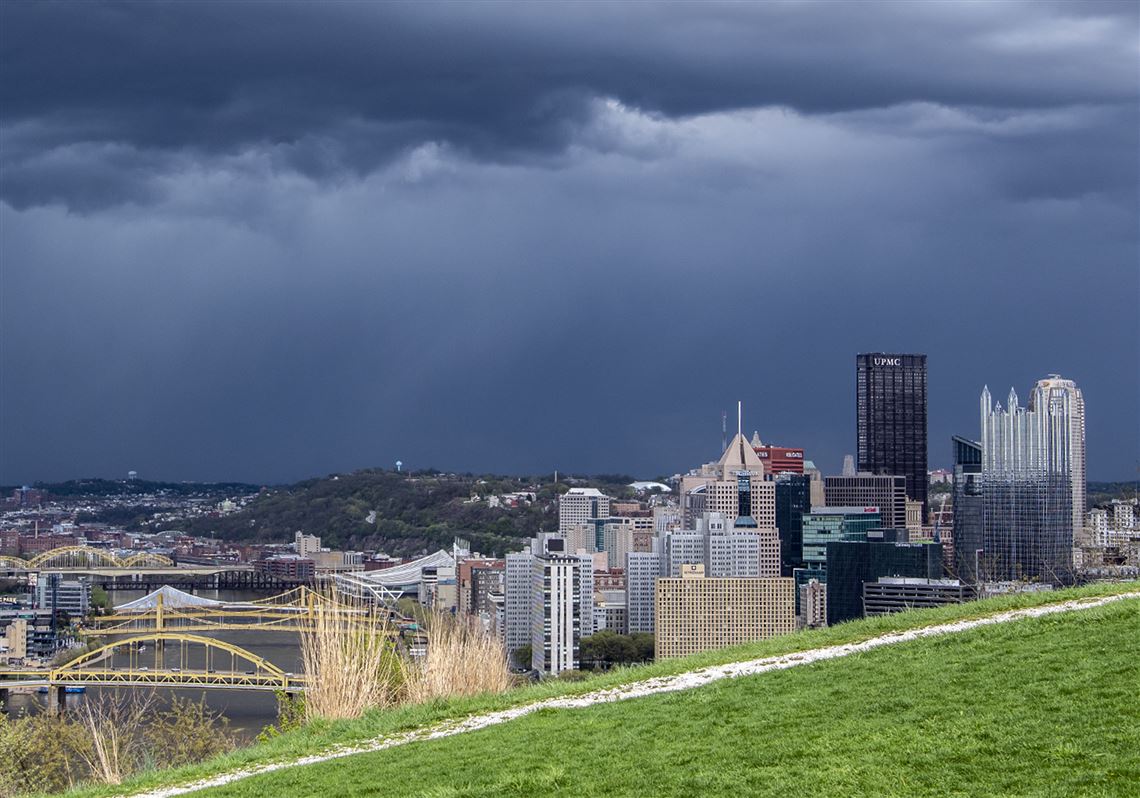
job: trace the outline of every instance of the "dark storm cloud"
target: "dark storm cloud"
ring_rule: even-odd
[[[920,350],[930,356],[931,466],[948,465],[950,433],[977,435],[977,394],[985,382],[1001,396],[1054,370],[1079,381],[1089,407],[1090,477],[1118,479],[1131,473],[1137,414],[1138,156],[1136,5],[1123,3],[402,4],[0,2],[0,482],[140,471],[157,477],[277,480],[395,462],[462,470],[670,473],[718,455],[720,409],[743,398],[748,428],[777,443],[802,446],[829,473],[853,447],[853,353]]]
[[[1024,4],[646,4],[146,3],[8,3],[0,5],[0,110],[3,128],[3,198],[19,207],[60,200],[84,208],[95,202],[145,201],[156,192],[147,175],[179,168],[178,154],[200,158],[271,149],[279,165],[312,176],[367,173],[424,141],[444,141],[480,159],[509,160],[564,151],[593,116],[595,98],[612,97],[642,109],[674,117],[775,104],[810,113],[885,107],[914,102],[1007,109],[1082,104],[1134,104],[1135,7],[1120,3]],[[123,163],[134,152],[141,166]]]

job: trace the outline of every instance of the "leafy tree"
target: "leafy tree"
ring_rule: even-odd
[[[515,649],[512,653],[512,660],[516,667],[520,669],[525,669],[529,670],[531,667],[533,652],[532,646],[528,644]]]

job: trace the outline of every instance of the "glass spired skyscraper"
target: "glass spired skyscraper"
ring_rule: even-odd
[[[1072,582],[1072,550],[1074,531],[1083,521],[1085,495],[1084,407],[1082,394],[1073,382],[1056,376],[1037,382],[1027,407],[1020,407],[1016,393],[1011,388],[1005,408],[993,402],[987,386],[980,398],[982,451],[982,550],[979,579],[986,581],[1013,579],[1039,580],[1060,584]]]
[[[910,500],[922,502],[923,520],[927,515],[928,480],[927,463],[927,379],[926,356],[922,354],[865,353],[857,355],[857,455],[858,471],[881,475],[896,475],[906,477],[906,495]]]

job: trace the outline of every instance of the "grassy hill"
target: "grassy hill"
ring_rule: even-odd
[[[1140,781],[1140,647],[1140,602],[1134,601],[1087,611],[980,628],[957,635],[922,640],[810,666],[721,682],[691,691],[569,711],[546,711],[486,730],[327,763],[279,771],[200,793],[211,798],[327,794],[362,797],[386,793],[385,785],[401,784],[400,794],[428,796],[573,795],[1020,795],[1135,795]]]
[[[479,732],[257,777],[205,795],[368,795],[402,784],[401,795],[544,794],[573,790],[585,795],[661,792],[665,794],[935,794],[1126,794],[1140,775],[1140,704],[1134,700],[1140,679],[1140,599],[1107,607],[891,646],[838,660],[726,682],[688,692],[584,710],[546,712]],[[862,620],[689,657],[598,674],[583,682],[550,681],[506,693],[379,710],[354,721],[317,723],[211,761],[173,771],[142,773],[122,788],[92,787],[74,793],[89,798],[128,794],[140,788],[177,784],[267,762],[288,760],[445,721],[560,696],[573,695],[725,663],[798,652],[1002,611],[1138,590],[1138,583],[1095,585],[1048,594],[1024,594]]]

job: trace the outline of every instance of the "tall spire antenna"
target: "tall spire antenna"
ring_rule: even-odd
[[[740,459],[742,466],[746,461],[744,447],[744,441],[742,435],[742,402],[738,399],[738,433],[737,437],[740,451]]]
[[[727,411],[722,410],[722,443],[721,450],[722,452],[727,449]]]

